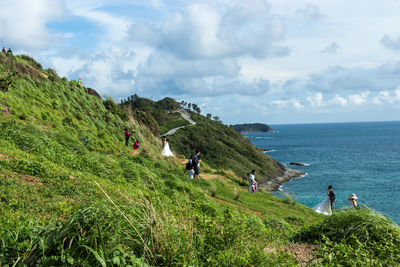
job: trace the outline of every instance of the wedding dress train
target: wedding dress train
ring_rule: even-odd
[[[332,215],[331,204],[329,198],[312,208],[317,212],[326,215]]]

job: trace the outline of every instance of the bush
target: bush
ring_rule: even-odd
[[[379,265],[389,265],[391,266],[400,264],[400,228],[389,219],[369,209],[358,210],[356,209],[348,209],[337,213],[325,219],[322,223],[303,230],[294,237],[294,240],[304,242],[322,243],[321,255],[325,264],[343,264],[347,266],[359,265],[356,263],[368,263],[375,258]],[[355,260],[353,252],[358,254]]]

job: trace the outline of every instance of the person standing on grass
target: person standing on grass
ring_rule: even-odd
[[[126,142],[125,145],[128,146],[129,146],[130,134],[127,128],[125,130],[125,138]]]
[[[254,170],[252,170],[249,176],[249,181],[250,185],[249,190],[250,193],[256,193],[257,191],[258,184],[256,180],[255,179],[255,175],[256,171]]]
[[[198,150],[196,150],[194,155],[192,159],[192,166],[194,166],[195,175],[194,176],[195,179],[199,179],[200,169],[200,161],[201,163],[200,155],[200,151]]]
[[[334,203],[336,200],[336,195],[333,190],[333,188],[330,184],[330,186],[328,186],[328,199],[329,197],[332,212],[333,212],[334,204]]]
[[[357,194],[352,193],[354,194],[351,194],[348,198],[349,204],[350,202],[350,207],[358,208],[357,199],[359,198],[355,195]]]
[[[6,54],[6,50],[4,46],[3,45],[2,51],[5,55]]]

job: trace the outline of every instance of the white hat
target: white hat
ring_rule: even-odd
[[[355,194],[354,193],[350,195],[351,200],[352,199],[356,199],[355,200],[359,198],[355,195],[357,194]]]

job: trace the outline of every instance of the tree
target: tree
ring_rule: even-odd
[[[189,103],[188,105],[188,109],[191,109],[191,105],[193,104]]]
[[[201,109],[197,106],[196,109],[196,111],[199,115],[201,113]]]
[[[208,115],[206,115],[208,119],[211,119],[212,118],[212,114],[208,113],[206,114]]]
[[[192,109],[195,111],[196,111],[198,107],[197,104],[193,103],[192,105]]]
[[[219,121],[221,119],[217,116],[215,116],[212,118],[216,121]]]

